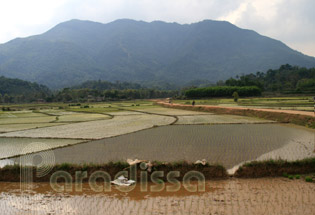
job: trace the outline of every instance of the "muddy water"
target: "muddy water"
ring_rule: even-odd
[[[258,214],[296,214],[313,215],[315,210],[315,183],[307,183],[302,180],[292,180],[281,178],[266,178],[264,179],[231,179],[223,181],[206,181],[206,192],[191,193],[182,188],[180,191],[172,193],[164,191],[158,193],[146,192],[141,192],[137,187],[134,191],[125,193],[113,188],[110,193],[94,193],[90,191],[87,184],[83,184],[83,192],[57,193],[52,190],[49,184],[45,183],[35,184],[35,189],[27,193],[21,194],[19,190],[19,184],[9,183],[0,183],[0,214],[7,214],[5,215],[17,214],[91,214],[95,215],[100,214],[104,215],[133,214],[141,215],[152,214],[238,214],[243,215],[249,214],[253,215]]]
[[[126,161],[126,159],[139,159],[165,161],[175,161],[184,160],[193,162],[197,160],[204,159],[213,164],[218,163],[230,168],[244,161],[255,159],[261,155],[282,147],[289,143],[296,142],[303,143],[305,136],[309,140],[314,138],[314,133],[310,130],[297,127],[292,127],[275,124],[262,124],[248,125],[241,124],[237,125],[177,125],[160,127],[137,132],[112,138],[105,139],[54,150],[56,163],[74,163],[78,164],[89,163],[105,163],[111,161]]]

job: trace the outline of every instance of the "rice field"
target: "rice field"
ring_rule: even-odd
[[[31,111],[13,111],[11,112],[2,112],[2,114],[0,114],[0,121],[1,119],[10,118],[8,119],[17,118],[26,118],[41,117],[46,116],[40,113],[36,113]]]
[[[111,117],[107,115],[99,114],[92,114],[78,113],[74,113],[72,114],[68,114],[60,115],[58,118],[57,122],[77,122],[90,121],[99,120],[110,119]]]
[[[65,123],[30,123],[28,124],[0,124],[0,133],[4,133],[16,131],[32,129],[37,128],[46,127],[62,125]]]
[[[76,107],[65,104],[59,104],[34,107],[30,104],[25,106],[36,110],[25,110],[21,107],[14,107],[22,111],[0,111],[0,167],[19,163],[22,154],[31,153],[35,158],[42,150],[52,149],[56,164],[69,163],[76,164],[107,163],[111,161],[125,161],[129,159],[135,159],[165,162],[173,162],[184,161],[193,162],[204,159],[211,164],[221,164],[231,172],[235,171],[239,165],[247,161],[256,160],[280,159],[293,160],[315,156],[314,130],[297,126],[278,124],[271,121],[248,117],[214,114],[202,112],[163,108],[155,105],[150,101],[131,101],[106,103],[88,104]],[[233,179],[206,182],[206,192],[191,193],[182,189],[176,192],[141,192],[137,189],[131,193],[120,192],[114,187],[110,193],[97,193],[90,191],[84,183],[82,193],[54,193],[48,183],[34,184],[35,188],[25,195],[21,195],[13,183],[0,183],[0,214],[140,214],[306,214],[313,215],[314,208],[314,184],[305,182],[304,178],[300,180],[290,180],[286,178],[246,179]],[[294,108],[307,110],[311,108],[305,99],[288,98],[285,102],[281,97],[269,100],[242,99],[236,104],[230,99],[197,101],[197,104],[216,103],[216,105],[249,106],[276,108]]]
[[[254,98],[240,98],[237,103],[233,101],[233,98],[228,99],[226,98],[219,98],[195,100],[196,105],[212,105],[236,107],[268,108],[273,109],[299,110],[306,111],[314,111],[314,102],[312,96],[306,97],[308,96],[300,97],[286,97]],[[192,100],[175,100],[174,103],[187,104],[192,104]]]
[[[276,125],[260,124],[251,125],[183,125],[165,126],[146,130],[107,139],[99,140],[64,148],[54,150],[57,163],[73,163],[77,164],[92,163],[107,163],[111,161],[125,161],[128,159],[153,160],[172,162],[183,160],[193,162],[198,160],[205,159],[211,164],[221,164],[227,168],[231,168],[239,163],[250,160],[254,160],[263,155],[283,147],[290,143],[295,145],[304,144],[310,144],[314,137],[312,132],[306,129]],[[297,153],[296,148],[292,147],[290,153]]]
[[[154,105],[150,102],[140,102],[123,102],[91,104],[86,108],[65,106],[64,109],[52,108],[33,111],[25,110],[21,111],[1,112],[0,117],[0,138],[10,138],[14,141],[18,138],[35,138],[66,139],[99,140],[90,148],[88,144],[79,146],[59,150],[65,150],[69,154],[71,150],[79,150],[73,155],[65,155],[69,160],[61,158],[60,162],[72,162],[70,156],[83,156],[86,162],[107,162],[113,160],[125,160],[129,158],[135,158],[153,160],[164,160],[168,161],[185,160],[191,161],[206,158],[213,163],[222,163],[230,167],[244,161],[255,159],[261,156],[265,159],[281,155],[285,159],[291,156],[289,151],[299,150],[298,159],[313,155],[308,148],[306,151],[304,147],[296,148],[296,141],[291,141],[286,137],[297,133],[301,128],[286,128],[282,126],[269,124],[274,122],[257,118],[228,115],[218,115],[205,112],[190,111],[166,108]],[[100,158],[99,154],[106,154],[106,159]],[[87,151],[87,156],[81,155]],[[273,131],[280,130],[279,134]],[[174,126],[166,126],[174,123]],[[145,130],[153,127],[155,129]],[[102,148],[104,144],[107,148]],[[115,137],[110,139],[103,138]],[[177,154],[173,155],[175,150]],[[77,162],[74,158],[73,162]]]
[[[266,120],[257,118],[250,117],[247,117],[231,115],[217,115],[211,114],[213,115],[208,115],[204,114],[204,115],[184,116],[178,116],[178,121],[175,123],[179,125],[201,124],[243,124],[264,123],[271,123],[275,121]]]
[[[0,159],[8,158],[9,157],[16,156],[21,154],[32,153],[49,149],[53,149],[59,147],[71,145],[76,144],[82,142],[82,140],[60,139],[42,139],[20,138],[0,138],[0,148],[1,146],[0,155]]]
[[[54,116],[50,116],[42,115],[44,116],[30,117],[4,117],[0,118],[0,123],[1,125],[6,124],[19,124],[36,123],[47,123],[52,122],[56,120],[56,117]]]
[[[132,108],[127,108],[130,110],[134,110],[148,113],[157,114],[171,115],[175,116],[188,115],[194,115],[192,116],[199,115],[209,115],[210,113],[201,112],[191,111],[177,109],[165,108],[161,107],[143,108],[135,108],[137,109],[130,107]]]
[[[54,109],[43,109],[45,110],[41,110],[38,112],[48,115],[59,116],[68,115],[75,114],[75,112],[67,111],[60,110]]]
[[[156,126],[168,125],[175,121],[175,118],[171,117],[154,115],[143,114],[141,115],[117,116],[112,119],[106,120],[101,120],[86,122],[77,123],[44,128],[33,129],[21,131],[5,133],[0,135],[0,137],[16,137],[47,138],[55,138],[90,139],[98,139],[116,136],[141,130],[149,128]]]

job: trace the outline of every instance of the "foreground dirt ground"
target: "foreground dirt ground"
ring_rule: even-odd
[[[121,214],[173,214],[238,214],[242,215],[247,214],[253,215],[256,214],[266,215],[264,214],[294,214],[313,215],[315,210],[315,184],[306,182],[302,179],[291,180],[284,178],[264,178],[262,179],[233,179],[217,181],[206,181],[206,192],[188,192],[182,187],[178,192],[166,192],[165,189],[160,192],[141,192],[137,186],[132,192],[122,192],[113,187],[111,192],[98,194],[91,191],[86,183],[83,187],[83,192],[63,193],[62,194],[53,192],[49,184],[45,183],[35,185],[35,189],[31,192],[21,195],[18,183],[0,183],[0,214],[108,214],[112,215]]]

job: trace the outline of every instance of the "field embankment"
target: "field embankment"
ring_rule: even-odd
[[[33,166],[33,182],[49,182],[53,174],[59,171],[64,171],[70,174],[73,182],[76,180],[76,171],[87,172],[87,177],[83,178],[83,182],[88,182],[89,177],[94,173],[101,171],[108,173],[109,179],[107,180],[113,180],[119,176],[124,175],[136,181],[141,181],[141,174],[146,172],[148,181],[152,182],[152,177],[156,181],[168,181],[167,175],[171,172],[171,178],[179,181],[183,181],[186,174],[193,171],[201,173],[204,177],[198,180],[227,179],[229,175],[224,167],[220,165],[196,164],[185,162],[164,163],[155,161],[143,168],[142,164],[129,165],[128,163],[120,162],[94,165],[96,164],[83,165],[65,164],[55,165],[50,172],[50,173],[40,178],[36,176],[36,168]],[[230,176],[238,178],[253,178],[276,177],[301,174],[302,175],[315,174],[315,157],[294,161],[277,160],[259,161],[252,161],[241,166],[234,174]],[[20,182],[21,168],[18,164],[13,166],[6,166],[0,169],[0,182]],[[163,175],[155,174],[158,172],[163,172]],[[199,177],[192,177],[192,179],[196,179]],[[179,175],[173,173],[177,171]]]
[[[249,162],[251,163],[246,163],[237,170],[234,176],[240,178],[251,178],[268,177],[272,177],[283,176],[289,174],[306,174],[315,173],[315,156],[314,158],[302,159],[304,160],[290,161],[292,162],[281,160],[258,161]]]
[[[111,181],[118,176],[124,174],[120,171],[126,171],[131,179],[140,181],[141,172],[146,172],[148,175],[148,181],[151,181],[151,177],[152,173],[159,171],[163,171],[163,176],[156,177],[156,180],[160,180],[167,181],[167,174],[173,171],[178,171],[181,175],[172,175],[171,177],[177,180],[182,181],[186,173],[193,171],[197,171],[203,174],[205,180],[214,179],[223,179],[228,177],[226,170],[223,166],[219,165],[210,165],[194,164],[186,162],[160,163],[162,162],[152,162],[152,166],[150,168],[150,172],[148,169],[142,170],[139,163],[131,166],[127,163],[123,162],[117,162],[115,163],[111,162],[106,164],[100,165],[81,165],[67,164],[55,165],[48,175],[41,177],[36,177],[36,169],[37,168],[33,167],[33,182],[49,182],[52,174],[58,171],[64,171],[70,174],[74,182],[75,176],[77,171],[87,172],[87,178],[91,176],[94,172],[101,171],[105,172],[109,174]],[[0,181],[9,182],[19,182],[20,180],[21,168],[18,164],[13,166],[7,166],[0,169]],[[86,178],[82,181],[87,182]]]
[[[302,111],[284,110],[265,109],[259,108],[252,108],[230,107],[217,106],[207,105],[199,105],[191,106],[193,105],[176,104],[168,103],[161,101],[157,101],[156,104],[169,108],[174,108],[186,110],[201,111],[210,112],[218,114],[226,114],[246,116],[263,118],[264,119],[272,120],[283,123],[291,123],[299,125],[306,126],[311,128],[315,128],[315,117],[314,113]]]

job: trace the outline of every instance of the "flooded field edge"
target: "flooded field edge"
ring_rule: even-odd
[[[276,160],[260,161],[255,161],[247,163],[239,167],[239,169],[233,175],[229,175],[226,169],[222,165],[197,164],[182,162],[165,163],[154,161],[149,166],[141,167],[146,162],[139,163],[135,165],[131,165],[125,162],[113,162],[105,164],[76,165],[67,163],[53,166],[49,174],[39,178],[36,173],[36,167],[26,167],[32,169],[32,179],[36,182],[49,182],[54,174],[58,172],[66,172],[68,175],[71,181],[75,182],[78,173],[85,172],[86,177],[81,179],[83,182],[87,182],[90,176],[97,172],[103,172],[107,174],[109,178],[114,179],[121,175],[129,176],[136,181],[141,181],[144,173],[147,181],[153,181],[155,180],[168,181],[168,175],[177,171],[176,180],[183,181],[186,175],[192,172],[200,174],[202,177],[193,177],[197,175],[192,175],[192,178],[199,180],[226,179],[231,177],[240,178],[251,178],[274,177],[278,177],[287,174],[293,175],[300,174],[311,174],[315,173],[315,157],[301,160],[293,161]],[[19,165],[0,167],[0,182],[20,182],[21,178],[21,171],[22,167]],[[163,172],[163,175],[155,176],[156,172]]]

